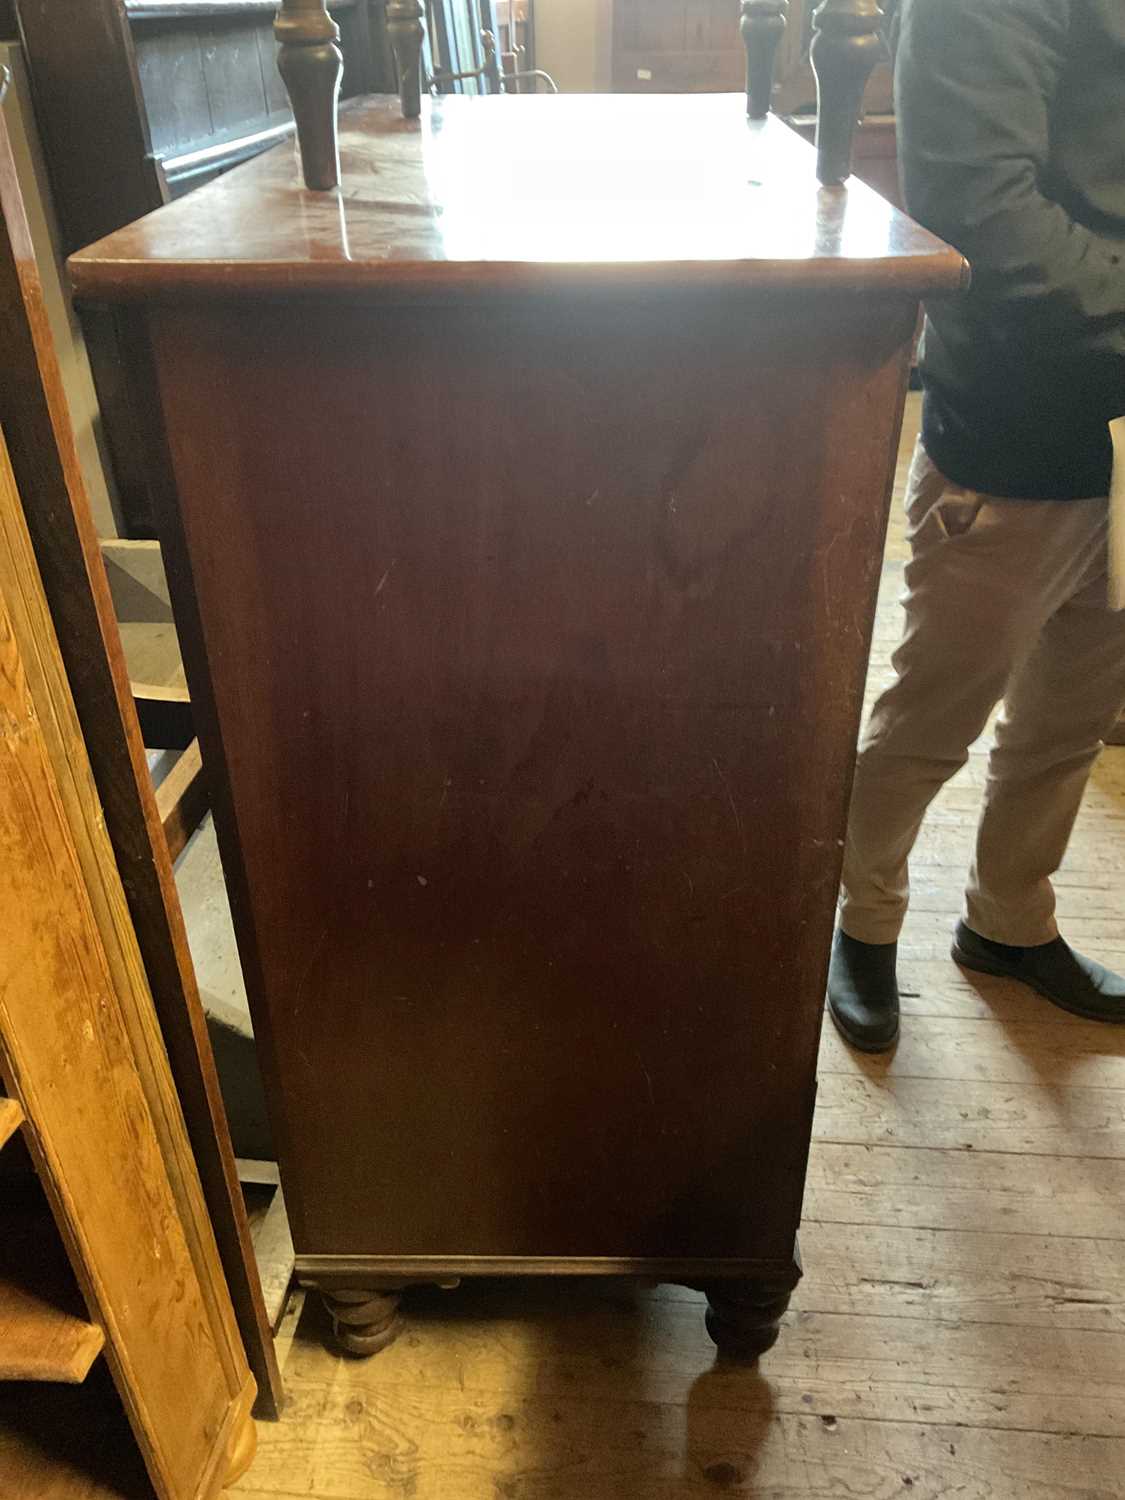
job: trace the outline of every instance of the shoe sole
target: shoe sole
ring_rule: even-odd
[[[1103,1013],[1064,1001],[1033,981],[999,964],[991,964],[986,960],[970,956],[954,941],[951,951],[952,959],[963,968],[993,977],[1003,978],[1022,985],[1057,1008],[1080,1018],[1106,1024],[1125,1024],[1125,1014],[1119,1016],[1108,1016]]]
[[[888,1052],[894,1049],[899,1039],[901,1027],[897,1026],[893,1035],[888,1041],[875,1043],[856,1036],[839,1017],[829,997],[827,1007],[831,1018],[838,1032],[848,1045],[861,1052],[872,1055]]]

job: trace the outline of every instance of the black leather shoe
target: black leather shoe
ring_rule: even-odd
[[[1125,979],[1072,949],[1060,936],[1045,944],[1026,947],[1004,945],[982,937],[961,921],[955,931],[951,955],[958,964],[973,971],[1014,979],[1028,986],[1061,1009],[1090,1020],[1125,1024]]]
[[[846,1041],[859,1050],[875,1053],[890,1050],[898,1039],[900,1023],[900,1000],[896,974],[897,944],[866,944],[838,930],[835,935],[828,978],[828,1006],[833,1020]]]

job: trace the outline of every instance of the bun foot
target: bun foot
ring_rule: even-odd
[[[346,1290],[321,1291],[323,1299],[332,1318],[335,1340],[343,1351],[359,1357],[368,1357],[378,1353],[394,1342],[401,1330],[398,1293],[380,1293],[367,1290],[346,1291]]]
[[[799,1252],[795,1249],[793,1262],[789,1268],[776,1276],[712,1281],[699,1287],[707,1296],[709,1305],[706,1317],[707,1331],[723,1355],[743,1361],[755,1361],[773,1346],[779,1336],[781,1320],[789,1305],[791,1295],[802,1274]]]

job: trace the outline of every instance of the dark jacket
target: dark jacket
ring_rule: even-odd
[[[1125,412],[1125,0],[900,0],[896,88],[903,187],[909,213],[966,254],[974,270],[970,293],[930,307],[923,349],[924,443],[937,466],[957,484],[1011,498],[1076,498],[1107,494],[1112,461],[1106,421]]]

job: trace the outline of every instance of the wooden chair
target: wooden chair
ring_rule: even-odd
[[[886,54],[883,33],[884,12],[877,0],[823,0],[812,16],[811,60],[817,81],[818,103],[817,143],[819,180],[829,186],[842,184],[850,174],[855,133],[867,81],[876,63]],[[282,0],[274,30],[280,43],[279,66],[288,89],[296,121],[306,187],[326,191],[340,183],[336,114],[343,63],[338,43],[339,29],[329,15],[326,0]],[[762,119],[769,111],[778,48],[787,24],[788,0],[741,0],[741,30],[747,53],[747,105],[750,118]],[[416,118],[421,112],[424,7],[420,0],[387,0],[387,27],[398,68],[403,117]],[[445,82],[471,77],[501,86],[494,39],[483,66],[471,73],[445,74]]]

